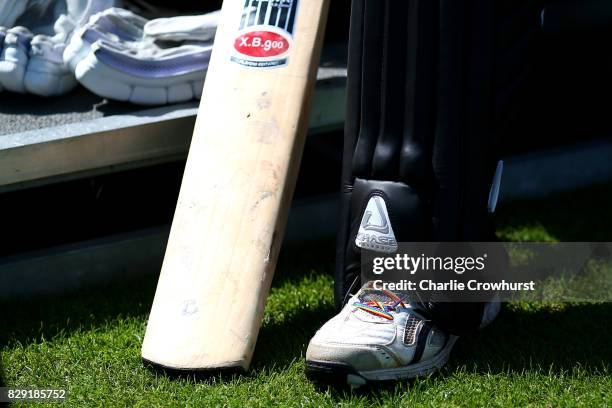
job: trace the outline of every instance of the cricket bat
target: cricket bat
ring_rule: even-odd
[[[202,96],[183,180],[160,276],[142,347],[143,362],[168,370],[203,371],[247,370],[251,361],[282,239],[303,149],[330,0],[225,0]]]

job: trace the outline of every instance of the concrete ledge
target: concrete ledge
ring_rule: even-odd
[[[194,103],[161,107],[123,115],[115,115],[72,124],[0,136],[0,193],[79,178],[88,177],[184,159],[187,155],[193,131],[198,105]],[[310,133],[318,133],[343,127],[345,103],[346,69],[321,67],[319,73],[310,122]]]

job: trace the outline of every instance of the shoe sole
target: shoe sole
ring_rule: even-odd
[[[408,366],[391,369],[384,369],[368,371],[358,371],[348,364],[336,362],[307,360],[305,370],[307,377],[314,381],[324,383],[331,384],[348,385],[352,387],[357,387],[371,383],[387,381],[408,379],[431,374],[442,368],[447,362],[450,356],[451,351],[458,338],[457,336],[451,336],[442,350],[434,357],[426,361]]]

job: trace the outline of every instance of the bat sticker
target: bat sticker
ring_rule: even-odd
[[[238,32],[234,41],[232,61],[243,66],[255,68],[274,68],[284,66],[288,63],[289,56],[293,43],[293,36],[297,14],[299,0],[244,0],[245,2]]]

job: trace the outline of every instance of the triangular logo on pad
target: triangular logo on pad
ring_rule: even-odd
[[[360,248],[386,253],[391,253],[397,251],[398,247],[397,243],[389,217],[385,201],[381,196],[372,196],[369,201],[366,207],[355,242],[356,246]]]

